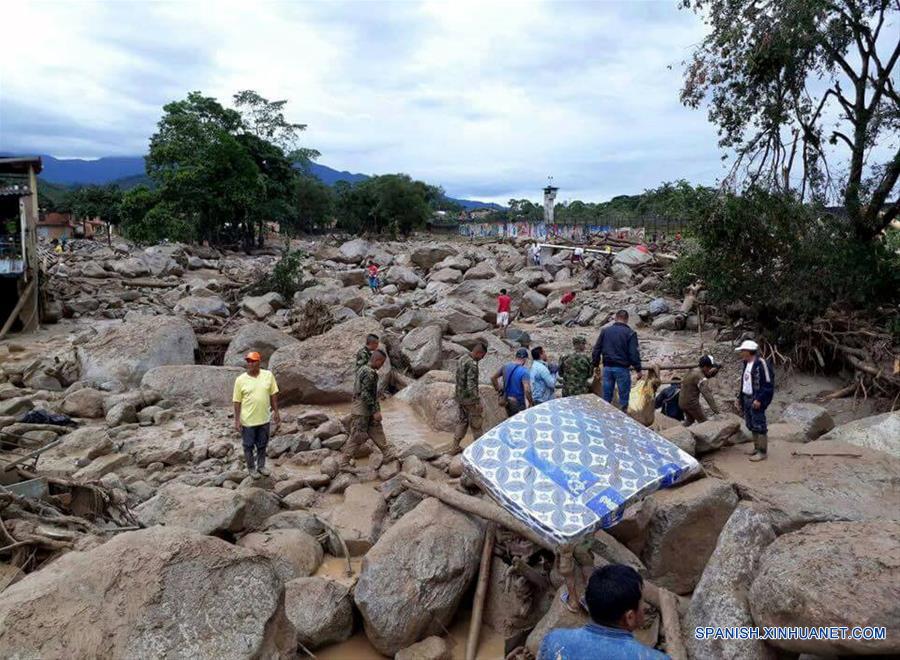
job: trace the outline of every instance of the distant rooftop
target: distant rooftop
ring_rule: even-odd
[[[19,156],[15,157],[8,157],[0,158],[0,174],[27,174],[30,167],[34,168],[36,173],[40,173],[42,169],[42,162],[40,156]]]

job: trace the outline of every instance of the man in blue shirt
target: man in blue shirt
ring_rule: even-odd
[[[595,368],[603,362],[603,400],[612,403],[614,389],[618,389],[619,402],[622,409],[627,410],[631,387],[630,367],[635,367],[637,380],[642,377],[637,334],[628,324],[629,315],[626,310],[618,310],[615,315],[614,323],[602,329],[594,346],[592,356],[592,364]]]
[[[532,397],[535,405],[551,400],[554,396],[554,391],[556,384],[556,376],[551,373],[546,361],[546,354],[543,348],[539,346],[532,349],[531,353],[532,357],[532,363],[530,374]]]
[[[668,656],[637,641],[631,631],[641,627],[644,621],[644,614],[641,600],[643,580],[633,568],[623,565],[611,564],[595,570],[588,582],[585,594],[585,599],[592,622],[578,629],[558,629],[550,631],[544,638],[539,651],[537,660],[666,660]]]
[[[508,416],[511,417],[533,404],[530,382],[529,371],[526,365],[528,358],[528,350],[520,347],[516,352],[514,361],[505,365],[492,376],[492,383],[501,398],[501,403],[505,408]]]

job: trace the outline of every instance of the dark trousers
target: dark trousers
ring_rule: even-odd
[[[754,399],[752,395],[742,394],[742,404],[744,415],[746,425],[751,432],[755,434],[767,434],[767,424],[765,408],[761,408],[758,410],[754,410],[752,404]]]
[[[631,377],[629,368],[625,367],[604,366],[602,379],[603,389],[603,399],[609,403],[612,403],[614,390],[618,389],[619,404],[623,411],[627,411],[628,403],[631,387]]]
[[[266,424],[255,426],[242,426],[241,434],[242,436],[242,445],[248,469],[261,468],[265,467],[266,451],[269,440],[270,424]]]

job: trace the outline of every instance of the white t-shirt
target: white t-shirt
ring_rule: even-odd
[[[754,362],[746,362],[742,379],[742,393],[748,395],[753,395],[752,376],[752,370]]]

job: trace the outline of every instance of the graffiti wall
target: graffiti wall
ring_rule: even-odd
[[[635,238],[644,234],[644,228],[614,228],[610,226],[584,225],[567,225],[539,223],[518,222],[516,223],[464,223],[459,226],[459,235],[475,238],[516,238],[521,237],[542,240],[549,238],[553,238],[577,241],[584,240],[592,236],[607,233],[615,235],[622,234],[626,237]]]

